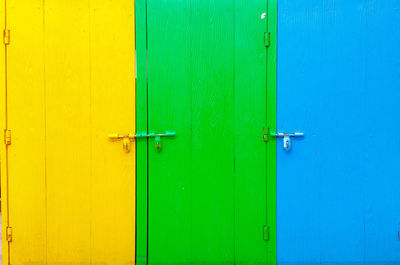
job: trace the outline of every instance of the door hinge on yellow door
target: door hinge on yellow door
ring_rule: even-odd
[[[6,129],[5,131],[4,129],[4,143],[7,145],[11,145],[11,130]]]
[[[7,227],[6,232],[6,240],[9,242],[13,241],[12,240],[12,227]]]
[[[8,29],[4,29],[3,32],[3,41],[4,45],[9,45],[10,43],[10,30]]]

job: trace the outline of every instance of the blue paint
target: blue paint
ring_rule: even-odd
[[[286,153],[282,148],[282,139],[278,139],[277,152],[277,252],[278,264],[400,264],[400,242],[398,233],[400,228],[400,8],[400,0],[278,0],[277,132],[302,131],[307,136],[301,141],[292,138],[292,150]]]

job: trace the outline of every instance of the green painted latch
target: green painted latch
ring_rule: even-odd
[[[265,32],[264,35],[264,43],[266,47],[269,47],[270,45],[270,32]]]
[[[269,241],[269,226],[264,226],[263,229],[263,238],[265,241]]]
[[[149,133],[148,134],[145,132],[135,134],[137,139],[144,138],[153,138],[154,136],[155,142],[155,146],[157,151],[160,152],[162,148],[161,139],[163,137],[173,137],[176,135],[175,131],[167,131],[163,133],[153,133],[155,132]]]
[[[167,131],[163,133],[154,133],[156,132],[146,133],[147,132],[136,133],[135,138],[139,139],[140,138],[147,138],[168,137],[172,137],[176,135],[176,132],[174,131]]]

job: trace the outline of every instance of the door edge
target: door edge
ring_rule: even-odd
[[[137,132],[148,132],[148,111],[147,107],[148,103],[147,90],[147,0],[135,0],[135,6],[136,58],[137,63],[136,98],[136,128]],[[148,239],[147,241],[148,221],[148,139],[137,142],[136,147],[136,264],[138,265],[147,264],[148,254]]]
[[[0,143],[0,163],[1,171],[0,169],[1,185],[1,227],[2,235],[1,239],[2,249],[2,264],[9,264],[9,260],[10,246],[7,240],[7,228],[9,225],[9,220],[8,193],[8,172],[7,167],[8,163],[7,152],[7,148],[3,138]],[[5,137],[5,130],[8,129],[7,118],[7,44],[2,40],[3,49],[0,53],[0,73],[1,71],[0,78],[1,89],[0,100],[0,110],[1,114],[0,117],[1,131],[2,137]],[[0,5],[0,21],[2,21],[2,31],[7,29],[6,10],[6,0],[4,0]]]
[[[276,132],[276,107],[277,105],[276,100],[277,78],[277,14],[277,4],[278,0],[267,0],[267,30],[270,34],[270,44],[267,50],[267,127]],[[267,141],[267,225],[269,228],[269,239],[267,242],[267,265],[277,265],[276,236],[276,140]]]

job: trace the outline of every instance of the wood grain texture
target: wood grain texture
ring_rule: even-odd
[[[9,225],[13,227],[13,239],[10,245],[9,260],[4,260],[5,264],[22,264],[30,262],[46,263],[46,193],[45,170],[45,110],[44,87],[43,10],[42,1],[37,0],[31,1],[27,0],[19,2],[7,2],[7,27],[11,29],[12,35],[11,43],[7,47],[7,107],[6,111],[7,117],[7,126],[12,132],[12,143],[7,148],[6,157],[1,157],[3,167],[7,167],[7,173],[8,181],[8,187]]]
[[[277,20],[278,13],[277,0],[268,0],[267,14],[268,22],[267,30],[270,34],[270,45],[267,50],[267,127],[276,132],[277,127],[276,123],[277,109],[277,42],[278,37]],[[266,159],[267,163],[267,224],[270,230],[269,236],[269,240],[267,243],[267,264],[273,265],[277,264],[276,235],[277,230],[276,227],[276,175],[277,177],[276,169],[277,165],[276,150],[277,150],[276,141],[273,139],[267,143],[267,155]]]
[[[236,183],[235,187],[236,201],[235,215],[236,229],[235,238],[236,264],[265,264],[267,260],[266,244],[260,232],[267,223],[267,179],[273,176],[267,175],[267,159],[266,144],[262,140],[263,128],[267,123],[267,91],[266,87],[267,79],[267,51],[272,47],[266,48],[262,41],[264,36],[260,36],[267,30],[267,16],[262,16],[267,10],[267,1],[242,1],[236,0],[236,16],[235,69],[235,174]]]
[[[2,264],[7,264],[9,257],[9,248],[8,243],[6,239],[6,231],[8,224],[8,184],[7,161],[7,151],[6,145],[0,143],[0,167],[1,189],[1,213],[2,233],[1,237],[2,251]],[[0,126],[1,134],[7,127],[7,112],[6,110],[7,100],[6,101],[7,94],[7,46],[2,44],[0,51],[0,119]],[[6,1],[2,1],[0,5],[0,24],[3,28],[7,28],[6,17]]]
[[[192,247],[192,264],[208,264],[212,263],[223,264],[233,264],[235,255],[234,242],[235,201],[234,190],[235,181],[234,176],[235,147],[234,136],[234,47],[235,42],[234,27],[234,1],[212,1],[206,2],[198,0],[192,2],[192,35],[191,52],[192,128],[192,177],[192,232],[193,236]]]
[[[148,132],[147,116],[147,31],[146,27],[147,21],[146,0],[135,0],[136,55],[137,69],[136,94],[136,127],[138,132]],[[137,201],[136,205],[137,209],[136,222],[136,264],[141,265],[146,264],[147,260],[147,238],[148,216],[147,208],[148,182],[148,141],[146,140],[137,141],[137,148],[136,152],[137,156],[136,187],[136,193]]]
[[[278,264],[400,264],[399,244],[400,194],[399,162],[400,124],[399,108],[400,96],[400,2],[396,0],[374,1],[305,1],[279,0],[278,15],[278,57],[277,82],[278,86],[277,125],[281,131],[304,131],[306,136],[303,141],[293,141],[293,148],[290,154],[283,150],[279,141],[277,150],[277,207]],[[337,137],[345,127],[347,137]],[[331,40],[341,40],[339,45]]]
[[[45,3],[45,28],[46,100],[46,164],[47,198],[47,242],[56,246],[47,248],[47,263],[65,262],[78,263],[90,263],[90,244],[91,222],[89,217],[91,212],[91,169],[92,165],[91,156],[91,107],[90,52],[90,31],[89,0],[83,0],[72,5],[66,1],[50,1]]]
[[[147,123],[149,131],[176,130],[177,138],[164,140],[162,153],[156,152],[151,141],[139,145],[138,152],[148,155],[148,164],[139,157],[138,180],[149,193],[140,190],[142,211],[138,211],[138,219],[142,221],[138,235],[138,249],[142,264],[202,264],[267,264],[267,242],[263,240],[263,226],[267,224],[267,202],[273,204],[275,199],[266,200],[274,186],[267,186],[267,148],[262,138],[263,127],[267,125],[267,49],[264,44],[264,33],[267,29],[267,18],[262,19],[261,14],[267,11],[267,2],[238,1],[193,1],[189,3],[184,1],[141,1],[142,10],[146,10],[146,16],[142,15],[140,33],[142,49],[138,58],[147,59],[148,69],[141,61],[138,76],[138,92],[141,96],[141,112],[147,107],[147,113],[137,113],[143,127]],[[147,208],[143,205],[148,200]]]
[[[8,23],[12,33],[14,42],[8,46],[8,73],[7,98],[2,95],[2,109],[6,109],[8,125],[2,117],[2,123],[12,130],[12,144],[1,151],[2,174],[8,170],[8,186],[10,213],[8,222],[13,229],[13,239],[10,245],[10,257],[5,255],[4,264],[135,264],[135,144],[129,154],[124,152],[121,143],[110,142],[107,137],[109,133],[117,132],[122,133],[135,132],[135,52],[134,3],[128,0],[115,3],[97,0],[86,0],[72,4],[67,1],[28,1],[13,3],[7,7]]]
[[[90,32],[91,92],[91,154],[92,160],[91,179],[91,264],[135,264],[135,168],[135,142],[132,143],[131,152],[127,154],[122,149],[122,144],[118,142],[113,143],[104,137],[111,132],[119,132],[124,133],[135,132],[135,35],[134,2],[130,0],[109,1],[99,0],[90,0]]]
[[[148,154],[148,182],[148,205],[149,209],[148,218],[148,264],[184,264],[190,262],[191,254],[191,174],[191,114],[190,110],[192,101],[190,65],[190,56],[191,30],[190,25],[191,9],[188,1],[148,1],[147,5],[148,61],[148,128],[150,132],[156,131],[175,130],[178,135],[173,139],[163,139],[163,150],[159,153],[155,150],[153,141],[149,141]]]

